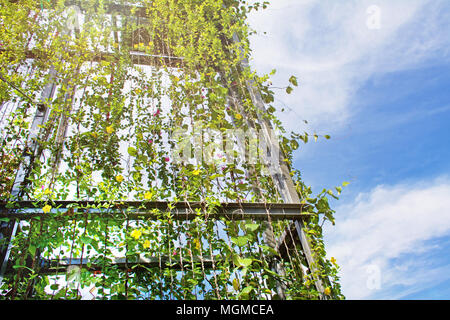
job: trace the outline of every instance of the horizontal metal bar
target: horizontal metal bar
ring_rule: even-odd
[[[147,258],[141,257],[136,261],[130,259],[127,262],[125,258],[116,258],[108,262],[103,267],[101,263],[92,261],[86,258],[81,259],[79,258],[50,259],[52,260],[44,259],[40,260],[40,266],[35,271],[40,274],[49,274],[66,273],[69,267],[76,266],[86,269],[93,272],[101,272],[105,268],[113,266],[121,270],[128,270],[134,272],[145,271],[149,268],[168,268],[178,270],[192,268],[192,263],[195,265],[203,264],[204,268],[209,269],[213,268],[213,263],[217,264],[222,261],[205,255],[202,259],[200,256],[195,256],[192,261],[187,257],[183,258],[183,265],[178,257],[169,258],[168,256],[154,257]],[[7,269],[6,274],[11,274],[17,271],[11,267]]]
[[[148,209],[165,209],[170,207],[181,208],[190,208],[194,209],[201,208],[205,208],[209,205],[205,202],[197,201],[187,202],[181,201],[177,202],[159,201],[141,201],[137,200],[111,201],[78,200],[41,201],[24,200],[17,201],[0,201],[0,210],[6,208],[9,206],[17,206],[23,208],[35,208],[48,203],[52,204],[56,207],[66,208],[70,208],[74,206],[85,207],[113,207],[117,208],[138,207],[144,207]],[[275,203],[253,202],[222,202],[216,207],[228,209],[236,209],[240,208],[247,209],[251,208],[258,209],[294,209],[301,210],[307,208],[309,205],[298,203]]]
[[[144,7],[136,5],[132,6],[124,4],[110,3],[109,4],[107,0],[103,5],[106,14],[110,14],[126,16],[143,17],[148,17],[147,11],[147,7]],[[82,1],[69,0],[64,3],[67,7],[72,6],[77,6],[81,11],[85,11]]]
[[[175,68],[181,68],[184,58],[180,57],[176,57],[164,55],[159,55],[139,54],[130,54],[132,61],[134,65],[160,66],[165,66]]]
[[[137,65],[160,66],[166,66],[176,68],[180,68],[182,63],[183,59],[182,57],[175,57],[164,55],[154,55],[144,54],[130,53],[131,60],[133,64]],[[33,51],[26,51],[24,56],[28,59],[38,59],[45,60],[47,59],[46,54],[35,50]],[[91,61],[95,62],[106,61],[114,61],[114,55],[110,53],[101,53],[94,56]],[[0,54],[6,51],[5,49],[0,49]]]
[[[34,217],[53,218],[83,218],[87,217],[94,218],[100,217],[109,218],[113,217],[133,220],[142,219],[158,219],[169,216],[161,213],[170,213],[170,218],[174,220],[191,220],[199,216],[215,219],[222,218],[233,220],[253,219],[258,220],[265,220],[269,219],[276,220],[298,220],[310,218],[311,214],[302,212],[307,208],[302,204],[260,203],[225,203],[212,207],[203,202],[177,202],[173,203],[158,201],[125,201],[117,202],[95,201],[57,201],[51,202],[52,210],[48,213],[43,213],[42,208],[47,204],[44,202],[20,201],[14,202],[0,202],[0,218],[7,218],[23,220],[29,219]],[[19,212],[24,209],[26,212]]]

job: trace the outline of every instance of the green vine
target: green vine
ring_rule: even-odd
[[[121,2],[92,0],[61,1],[0,0],[0,101],[1,105],[0,198],[9,213],[35,214],[30,219],[21,221],[13,239],[9,265],[0,292],[5,299],[77,299],[88,296],[102,299],[293,299],[342,298],[336,261],[326,259],[322,231],[324,220],[335,222],[327,198],[336,194],[326,190],[315,197],[303,182],[298,171],[290,172],[302,205],[311,217],[305,225],[316,265],[311,269],[288,221],[259,221],[216,218],[222,203],[278,203],[282,200],[264,162],[259,158],[252,162],[238,160],[242,153],[237,149],[226,155],[223,151],[224,141],[216,142],[205,131],[223,137],[233,130],[259,130],[262,122],[271,123],[276,131],[287,134],[274,114],[274,94],[269,85],[270,75],[259,76],[252,70],[243,66],[242,60],[250,55],[248,35],[253,32],[245,22],[248,12],[268,7],[268,2],[250,4],[236,0],[162,0]],[[145,209],[155,201],[166,201],[171,209],[179,203],[201,202],[204,206],[192,208],[195,217],[179,220],[167,210],[151,209],[152,218],[133,215]],[[279,143],[289,165],[299,140],[307,142],[308,134],[293,134],[289,137],[280,136]],[[268,229],[278,239],[285,231],[294,244],[283,253],[266,240]],[[178,160],[182,140],[200,141],[189,149],[198,161]],[[268,111],[256,107],[248,88],[248,82],[255,82]],[[26,173],[18,193],[11,192],[21,163]],[[297,77],[291,77],[286,90],[289,94],[298,83]],[[325,284],[325,292],[319,292],[314,284],[318,278]],[[11,215],[1,218],[4,225],[16,221]],[[32,201],[33,208],[19,206],[21,200]],[[46,114],[41,124],[33,116],[40,112]],[[184,130],[184,135],[175,138],[178,129]],[[52,87],[53,95],[41,96]],[[70,201],[69,207],[62,206],[61,201]],[[273,271],[278,264],[284,272]]]

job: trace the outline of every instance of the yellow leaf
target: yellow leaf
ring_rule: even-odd
[[[142,234],[143,233],[139,230],[136,229],[132,231],[130,235],[132,237],[136,240],[140,239],[139,238]]]
[[[143,247],[146,249],[150,247],[150,241],[149,240],[145,240],[143,244]]]
[[[110,126],[106,127],[106,130],[108,134],[109,134],[113,133],[114,129],[113,126]]]
[[[115,177],[116,181],[120,183],[124,180],[124,177],[121,175],[119,175]]]
[[[191,172],[193,173],[192,174],[197,176],[198,175],[199,175],[201,171],[199,170],[195,170]]]
[[[198,249],[200,249],[201,245],[199,240],[198,239],[194,239],[195,247]]]
[[[331,293],[331,289],[328,287],[327,286],[324,290],[324,294],[326,295],[330,295]]]
[[[237,291],[239,291],[239,281],[236,277],[233,281],[233,288]]]
[[[238,120],[242,119],[242,115],[238,113],[235,115],[236,120],[237,119]]]
[[[147,200],[151,200],[153,196],[153,192],[148,191],[144,194],[144,198]]]
[[[44,213],[49,213],[52,208],[50,205],[45,205],[42,209]]]

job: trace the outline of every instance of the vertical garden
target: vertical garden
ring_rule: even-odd
[[[268,4],[233,0],[192,0],[104,1],[0,0],[0,249],[1,277],[0,298],[8,299],[341,299],[337,261],[326,259],[321,226],[335,221],[327,197],[336,197],[342,189],[324,190],[316,196],[301,179],[300,171],[291,167],[292,152],[309,139],[307,134],[287,133],[274,115],[275,107],[268,75],[259,75],[248,67],[250,27],[246,23],[246,15],[253,10],[263,10]],[[297,84],[296,77],[291,77],[289,91]],[[289,189],[290,201],[282,192]],[[276,144],[269,134],[276,133]]]

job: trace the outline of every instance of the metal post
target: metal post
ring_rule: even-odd
[[[283,151],[280,148],[279,153],[280,153],[279,170],[270,170],[274,183],[284,202],[289,203],[300,203],[300,199],[293,183],[288,166],[284,160],[285,156]],[[310,241],[304,230],[304,226],[303,222],[294,221],[295,227],[297,233],[310,270],[313,275],[317,271],[316,268],[314,258],[310,246]],[[246,85],[252,101],[255,106],[260,110],[262,114],[266,113],[262,97],[253,80],[247,80]],[[261,114],[257,112],[259,122],[267,144],[275,148],[272,148],[272,152],[276,149],[275,142],[273,141],[274,133],[271,125],[266,119],[262,118]],[[316,276],[314,276],[315,284],[321,299],[327,299],[323,292],[324,292],[324,287],[322,281]],[[246,57],[242,57],[241,62],[242,69],[249,69],[249,64]],[[234,43],[239,43],[240,41],[237,35],[234,33],[233,38]]]
[[[41,155],[36,154],[38,144],[37,141],[39,129],[46,121],[48,117],[49,110],[46,105],[46,100],[51,99],[55,92],[56,86],[53,82],[56,73],[53,67],[49,70],[50,78],[49,83],[45,86],[41,95],[41,102],[37,107],[36,113],[33,119],[28,138],[28,143],[29,149],[24,151],[24,160],[20,165],[12,188],[11,195],[11,199],[22,197],[25,199],[28,197],[23,192],[27,182],[28,175],[31,171],[35,157],[39,157]],[[13,222],[3,223],[2,221],[2,228],[6,230],[6,234],[2,237],[9,239],[7,248],[4,249],[1,256],[0,279],[0,285],[2,284],[5,271],[7,267],[10,253],[12,248],[12,241],[16,234],[19,222],[14,221]]]

